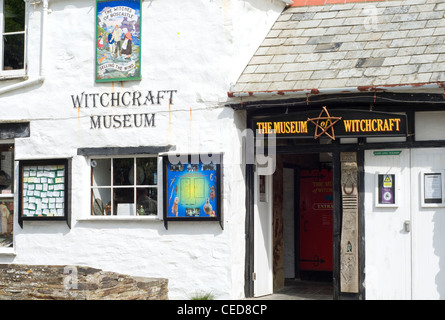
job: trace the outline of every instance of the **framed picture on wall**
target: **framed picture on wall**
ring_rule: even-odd
[[[222,169],[222,155],[219,155],[212,160],[207,161],[202,159],[200,155],[166,156],[163,157],[164,197],[164,220],[167,226],[167,221],[222,221],[221,199],[222,193],[221,189]]]
[[[423,171],[420,173],[421,179],[420,186],[421,184],[421,197],[422,207],[445,207],[445,189],[444,191],[445,171],[442,170],[429,171],[431,172]]]
[[[96,17],[95,74],[95,78],[96,82],[139,80],[141,79],[141,0],[96,0]]]
[[[23,160],[19,162],[19,211],[18,220],[19,224],[23,229],[23,221],[29,220],[40,221],[66,221],[70,227],[69,206],[69,163],[67,159],[49,159],[47,160]]]
[[[375,181],[376,187],[375,193],[376,201],[376,207],[398,207],[398,184],[397,186],[398,180],[397,175],[393,173],[377,173],[376,176],[376,183]]]

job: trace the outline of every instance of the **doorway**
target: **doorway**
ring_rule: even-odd
[[[332,153],[315,153],[307,154],[282,155],[278,157],[276,173],[274,177],[276,188],[273,194],[278,201],[274,206],[274,253],[274,291],[287,290],[291,287],[304,287],[307,292],[313,292],[322,288],[325,294],[328,287],[332,287],[333,267],[333,186]],[[282,204],[280,213],[279,203],[280,199]]]
[[[317,297],[317,299],[328,299],[333,297],[333,168],[332,153],[322,152],[306,154],[278,154],[276,160],[276,170],[272,176],[260,176],[255,173],[255,183],[257,191],[255,193],[255,230],[256,240],[254,259],[255,265],[254,296],[259,297],[274,293],[281,294],[295,295],[301,298]]]

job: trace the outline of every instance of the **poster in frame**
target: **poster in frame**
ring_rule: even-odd
[[[376,207],[398,207],[400,183],[399,178],[397,173],[391,172],[387,172],[383,173],[377,172],[375,179],[375,203]]]
[[[95,82],[125,81],[136,80],[141,80],[141,0],[96,0],[96,25],[95,58]]]
[[[421,204],[422,207],[445,207],[445,170],[441,169],[435,169],[426,171],[422,170],[420,173],[421,182],[420,180]]]
[[[69,184],[70,168],[68,159],[45,159],[43,160],[21,160],[19,163],[19,208],[18,223],[23,229],[23,221],[65,221],[70,228],[70,214],[69,201],[70,195]]]
[[[222,188],[222,155],[218,154],[213,160],[205,161],[198,155],[185,155],[171,158],[167,155],[163,156],[164,200],[164,223],[166,228],[168,228],[168,221],[219,221],[222,229],[222,211],[221,206]]]

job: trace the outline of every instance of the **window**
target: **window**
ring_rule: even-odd
[[[13,144],[0,144],[0,248],[11,247],[13,246],[13,237],[14,193],[13,187],[14,185],[14,148]]]
[[[90,163],[92,168],[91,175],[91,195],[92,202],[91,215],[130,216],[154,216],[158,214],[158,157],[153,156],[149,157],[125,157],[103,158],[93,158]]]
[[[1,66],[2,74],[7,75],[11,75],[23,73],[25,66],[25,0],[0,0],[0,11],[2,22],[1,27],[0,25],[2,35],[1,50]]]

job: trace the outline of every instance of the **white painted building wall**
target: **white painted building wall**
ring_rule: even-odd
[[[245,127],[244,115],[224,106],[231,83],[235,82],[285,6],[281,0],[143,0],[142,5],[142,81],[95,83],[95,0],[66,1],[62,0],[49,0],[48,13],[44,11],[42,1],[28,2],[28,40],[27,44],[28,82],[43,76],[45,81],[12,90],[11,86],[24,80],[0,81],[0,121],[30,120],[30,138],[15,139],[15,160],[58,158],[72,158],[72,226],[70,230],[64,222],[25,221],[23,230],[17,223],[17,199],[16,195],[13,252],[4,250],[0,257],[0,263],[83,265],[131,275],[168,278],[170,299],[186,299],[195,293],[210,292],[218,299],[235,299],[244,297],[245,227],[245,192],[244,173],[240,158],[242,133]],[[90,220],[90,166],[87,158],[77,155],[77,148],[94,147],[128,147],[174,145],[177,152],[224,152],[223,196],[224,230],[215,222],[184,223],[171,221],[166,231],[162,220]],[[160,105],[119,107],[74,108],[71,95],[136,91],[145,91],[176,90],[170,112],[167,98]],[[91,129],[90,116],[144,112],[156,114],[156,128]],[[17,163],[15,189],[18,190],[18,167]],[[42,38],[42,22],[46,27],[46,35]],[[41,51],[44,56],[39,64]]]

